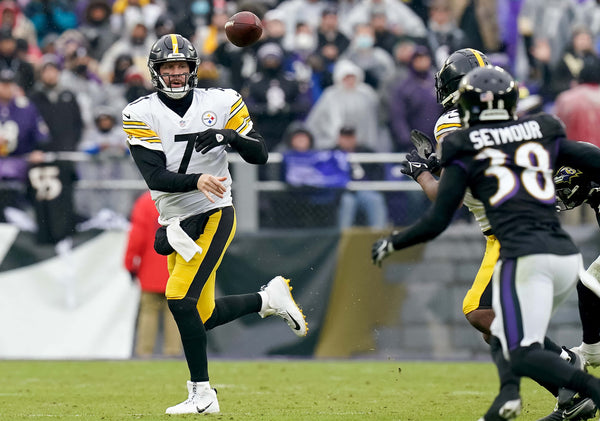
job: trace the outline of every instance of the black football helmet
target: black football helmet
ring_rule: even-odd
[[[486,55],[476,49],[467,48],[460,49],[451,54],[445,61],[441,69],[435,74],[435,85],[437,98],[437,102],[443,106],[445,110],[453,106],[458,101],[458,85],[463,76],[473,69],[479,67],[483,67],[490,64]]]
[[[197,85],[197,70],[200,62],[198,54],[196,50],[190,41],[178,34],[166,34],[158,39],[153,45],[149,54],[148,65],[153,86],[158,90],[175,99],[181,98]],[[159,68],[164,62],[186,61],[189,66],[189,73],[186,74],[186,84],[182,87],[174,88],[170,88],[160,76]]]
[[[499,66],[487,66],[473,69],[462,78],[459,84],[459,90],[458,109],[463,127],[468,127],[474,123],[482,121],[505,121],[517,118],[516,111],[517,102],[519,97],[519,90],[517,84],[511,75]]]
[[[559,211],[572,209],[584,203],[588,200],[589,195],[593,190],[592,181],[580,171],[572,167],[562,166],[555,173],[554,180],[556,191],[556,204]]]

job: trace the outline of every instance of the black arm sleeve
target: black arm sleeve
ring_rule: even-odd
[[[197,189],[197,182],[201,174],[181,174],[172,172],[166,169],[166,158],[163,152],[151,150],[138,145],[130,146],[131,154],[141,174],[149,188],[153,190],[168,192],[183,192],[192,191]]]
[[[246,135],[241,135],[236,132],[236,140],[230,144],[240,155],[247,163],[263,165],[268,161],[268,151],[263,137],[256,131],[253,129]]]
[[[444,169],[444,173],[440,178],[438,193],[435,201],[420,220],[403,231],[396,234],[392,235],[392,241],[395,249],[401,249],[424,242],[431,240],[443,232],[451,222],[455,212],[461,203],[467,187],[467,175],[462,168],[456,165],[450,165]]]

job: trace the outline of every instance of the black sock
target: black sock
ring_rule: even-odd
[[[590,344],[600,342],[600,318],[597,317],[600,311],[600,298],[588,288],[584,286],[581,282],[577,282],[577,288],[579,312],[583,331],[583,342]]]
[[[209,381],[207,355],[206,349],[207,345],[206,331],[196,307],[197,300],[192,298],[184,298],[179,300],[168,300],[169,307],[177,324],[181,337],[184,352],[190,373],[190,380],[194,382]]]
[[[490,339],[491,354],[494,362],[497,368],[500,381],[500,390],[513,388],[518,393],[520,385],[520,378],[513,373],[509,362],[503,356],[501,344],[498,338],[493,335]]]
[[[259,293],[249,293],[251,294],[232,295],[219,298],[215,300],[215,307],[211,316],[206,322],[205,325],[206,329],[209,330],[238,318],[242,316],[260,311],[262,303],[262,299]]]
[[[582,395],[591,397],[594,402],[597,406],[600,406],[600,380],[591,375],[579,370],[576,370],[571,377],[567,383],[567,388],[577,391]]]
[[[567,387],[572,390],[567,384],[577,369],[562,358],[556,353],[542,348],[538,342],[527,347],[521,347],[511,352],[511,364],[513,369],[516,374],[529,377],[550,391],[554,396],[558,396],[558,389],[561,387]],[[580,390],[574,389],[573,390],[580,392]]]

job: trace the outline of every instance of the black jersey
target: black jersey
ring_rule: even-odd
[[[445,137],[441,147],[441,161],[444,171],[440,179],[436,200],[419,221],[402,231],[393,234],[390,238],[395,250],[399,250],[435,238],[450,224],[455,211],[462,202],[465,192],[469,187],[474,197],[483,203],[494,234],[499,240],[501,258],[514,258],[530,254],[549,253],[559,255],[577,254],[577,249],[568,235],[560,226],[555,206],[554,168],[565,165],[576,168],[589,175],[595,183],[600,181],[600,148],[589,143],[566,140],[562,123],[550,115],[543,113],[515,121],[483,123],[450,133]]]
[[[443,166],[458,165],[467,173],[467,183],[474,197],[483,202],[494,233],[501,243],[501,256],[511,258],[529,254],[548,253],[562,255],[577,253],[577,249],[568,235],[560,226],[555,205],[555,193],[553,175],[560,152],[560,143],[566,141],[562,123],[551,115],[544,113],[514,121],[476,125],[450,134],[443,141],[441,162]]]

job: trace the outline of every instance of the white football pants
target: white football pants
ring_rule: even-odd
[[[579,276],[584,273],[582,257],[578,254],[562,256],[550,254],[535,254],[512,259],[500,259],[496,265],[493,276],[493,288],[492,299],[495,316],[491,326],[491,331],[501,342],[505,358],[509,360],[509,351],[521,346],[526,347],[534,343],[539,343],[543,345],[550,318],[557,307],[568,298],[576,286]]]

